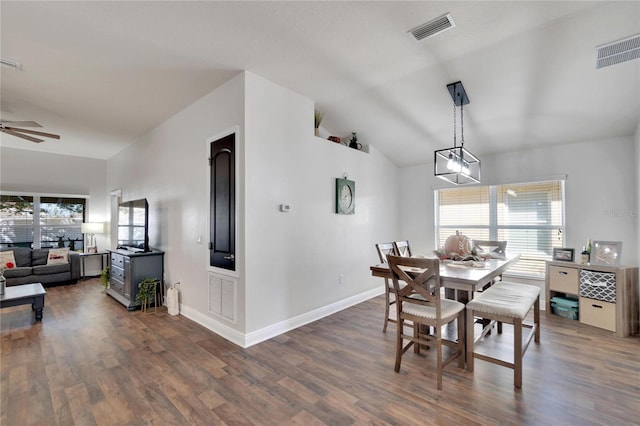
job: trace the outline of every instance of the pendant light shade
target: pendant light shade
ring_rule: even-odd
[[[453,146],[449,148],[439,149],[434,152],[434,175],[439,178],[454,184],[480,183],[481,161],[473,154],[464,147],[464,130],[463,111],[464,105],[469,104],[469,100],[461,82],[457,82],[446,85],[454,102],[454,121]],[[461,136],[459,145],[457,138],[456,118],[458,106],[460,110]]]

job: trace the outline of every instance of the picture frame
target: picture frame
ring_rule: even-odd
[[[594,265],[615,266],[620,265],[622,242],[612,241],[593,241],[591,254],[590,263]]]
[[[553,260],[556,261],[563,261],[572,262],[574,261],[575,249],[573,248],[554,248],[553,251]]]

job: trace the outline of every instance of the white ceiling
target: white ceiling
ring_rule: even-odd
[[[46,2],[1,1],[1,56],[23,63],[22,72],[1,68],[1,113],[4,120],[35,120],[44,126],[43,131],[61,134],[63,139],[35,144],[1,133],[2,146],[106,159],[123,149],[130,142],[245,69],[313,99],[325,115],[324,130],[343,137],[357,130],[360,142],[372,144],[400,166],[432,161],[433,150],[453,144],[453,104],[445,85],[461,79],[472,103],[465,107],[465,146],[475,154],[634,135],[640,116],[640,59],[595,70],[595,46],[640,33],[640,2],[545,1],[401,2]],[[407,31],[449,11],[457,27],[418,43]]]

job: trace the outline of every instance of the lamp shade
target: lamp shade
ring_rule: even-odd
[[[82,233],[89,234],[99,234],[104,233],[104,222],[88,222],[82,224]]]

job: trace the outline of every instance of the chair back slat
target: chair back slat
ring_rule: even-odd
[[[414,293],[422,296],[426,301],[435,303],[439,310],[440,289],[439,260],[426,258],[412,258],[390,255],[387,257],[390,267],[394,288],[399,297],[407,297]],[[404,282],[408,285],[401,289],[400,281]]]
[[[376,244],[376,249],[381,263],[387,263],[387,255],[392,254],[390,255],[394,255],[396,254],[395,247],[393,243],[378,243],[380,244]]]
[[[474,248],[478,249],[481,251],[486,252],[503,257],[506,257],[506,251],[507,241],[482,240],[473,240],[473,244]]]
[[[401,241],[396,241],[394,242],[395,254],[399,256],[407,257],[411,257],[412,256],[412,252],[408,240],[399,240]]]

